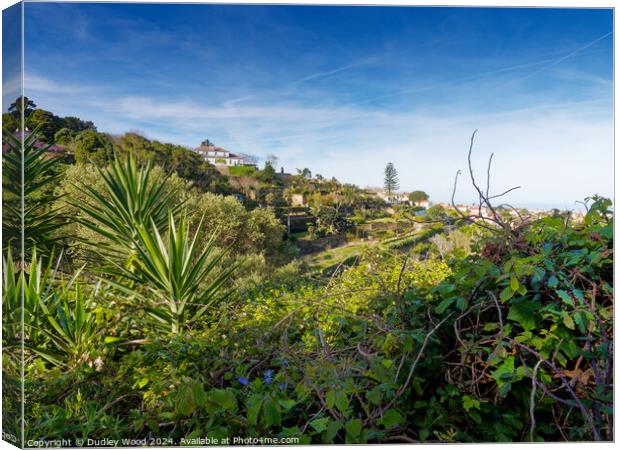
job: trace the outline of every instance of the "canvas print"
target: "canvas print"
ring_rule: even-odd
[[[3,10],[2,129],[2,440],[18,447],[85,447],[469,443],[614,441],[613,204],[613,8],[535,8],[124,3],[36,2],[18,3]]]

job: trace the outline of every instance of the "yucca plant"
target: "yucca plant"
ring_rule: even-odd
[[[25,254],[30,255],[30,249],[36,247],[40,253],[49,254],[60,237],[54,232],[64,224],[59,208],[53,208],[52,204],[57,198],[53,193],[51,188],[59,179],[61,175],[58,169],[59,158],[53,157],[46,158],[46,153],[52,144],[38,146],[40,135],[38,128],[25,136],[22,149],[21,137],[3,127],[3,139],[8,148],[3,151],[3,216],[2,220],[3,234],[3,250],[11,244],[15,246],[21,241],[22,228],[24,236]]]
[[[50,287],[49,278],[52,271],[51,263],[52,259],[44,266],[35,249],[32,254],[28,273],[20,269],[19,265],[13,258],[12,249],[9,245],[5,259],[3,255],[3,283],[2,290],[3,300],[2,304],[3,322],[3,345],[8,348],[21,345],[21,338],[23,333],[25,339],[31,341],[38,341],[38,330],[40,321],[39,310],[39,300],[45,296]],[[23,309],[22,306],[22,291],[23,293]]]
[[[130,153],[126,159],[117,158],[107,169],[97,169],[104,182],[105,192],[100,192],[87,185],[78,186],[89,196],[87,203],[70,203],[81,211],[83,215],[79,220],[82,224],[102,237],[101,243],[86,242],[94,247],[99,254],[108,258],[124,260],[124,264],[128,265],[136,251],[135,244],[139,228],[154,223],[158,230],[166,229],[168,211],[177,212],[182,205],[172,203],[177,192],[170,188],[166,179],[156,179],[151,175],[152,167],[150,163],[143,167],[138,166],[134,158]]]
[[[99,294],[100,286],[95,286],[87,297],[78,280],[81,271],[76,272],[68,281],[57,279],[58,268],[52,266],[53,257],[44,265],[35,248],[27,268],[21,271],[12,258],[10,247],[3,261],[3,345],[7,348],[21,348],[21,340],[23,335],[25,348],[37,354],[56,366],[72,366],[81,362],[93,362],[92,355],[100,338],[95,323],[96,315],[92,307],[94,300]],[[57,259],[57,265],[61,264],[62,254]]]
[[[145,300],[146,311],[159,329],[175,333],[193,326],[196,322],[202,319],[213,304],[226,298],[228,294],[221,294],[222,288],[235,269],[235,265],[222,269],[219,264],[229,249],[217,249],[215,240],[217,233],[213,233],[205,246],[200,249],[198,242],[202,229],[202,220],[192,236],[185,218],[181,218],[177,226],[173,213],[168,212],[168,235],[163,237],[157,224],[152,220],[150,227],[142,226],[137,227],[138,234],[135,241],[137,252],[133,268],[128,268],[120,265],[116,266],[116,273],[131,281],[133,286],[147,286],[148,298],[139,289],[129,288],[125,285],[117,284],[120,288]]]
[[[79,270],[63,288],[39,299],[39,305],[41,312],[41,323],[38,329],[45,341],[43,344],[26,344],[26,347],[33,351],[46,360],[56,366],[65,367],[73,367],[79,364],[99,365],[101,361],[97,354],[101,337],[96,322],[96,314],[94,310],[94,301],[98,297],[101,284],[99,283],[87,295],[78,280]]]

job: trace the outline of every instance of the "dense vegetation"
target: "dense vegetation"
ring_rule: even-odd
[[[91,129],[76,135],[75,161],[50,156],[34,145],[41,131],[32,132],[24,148],[25,173],[31,187],[25,192],[26,264],[20,265],[18,238],[10,233],[3,242],[3,320],[4,428],[18,436],[21,314],[24,318],[26,439],[124,439],[147,439],[150,444],[183,444],[194,438],[259,437],[298,438],[300,443],[538,441],[613,440],[613,215],[609,199],[589,198],[589,211],[580,221],[560,213],[529,220],[505,213],[485,222],[436,208],[420,219],[413,210],[395,208],[391,213],[360,189],[300,172],[286,186],[273,170],[259,170],[259,183],[270,183],[269,192],[246,203],[221,193],[235,193],[230,181],[182,148],[130,134],[97,144],[102,135]],[[387,217],[399,226],[369,237],[376,245],[360,245],[339,260],[315,270],[302,258],[275,200],[297,192],[307,195],[317,220],[309,231],[314,237],[349,234],[356,224]],[[5,230],[19,225],[21,212],[12,175],[21,162],[21,143],[6,130],[8,151],[4,152]],[[95,158],[81,159],[78,147],[88,139],[84,132],[94,134]]]

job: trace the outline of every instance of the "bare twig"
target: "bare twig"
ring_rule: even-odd
[[[492,161],[494,154],[495,153],[491,153],[488,161],[487,172],[487,181],[485,195],[487,198],[491,198],[489,196],[490,182],[490,177]]]
[[[535,417],[535,402],[536,386],[537,388],[536,381],[537,373],[541,364],[543,363],[543,360],[539,360],[535,366],[533,370],[532,377],[532,388],[530,396],[530,419],[531,423],[530,428],[530,441],[534,443],[534,433],[536,424]]]
[[[515,345],[527,351],[542,361],[554,371],[561,381],[566,390],[570,393],[571,397],[575,400],[577,406],[581,411],[584,417],[588,423],[593,434],[594,440],[599,441],[601,440],[600,434],[594,423],[592,416],[588,412],[582,401],[579,398],[576,393],[560,370],[551,362],[542,357],[537,351],[511,338],[508,339]]]
[[[513,191],[521,188],[521,186],[516,186],[511,188],[510,188],[503,192],[502,193],[487,197],[488,201],[489,200],[501,197]]]

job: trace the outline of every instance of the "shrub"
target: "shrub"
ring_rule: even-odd
[[[257,171],[256,167],[252,166],[230,166],[229,171],[230,175],[237,176],[251,176]]]

